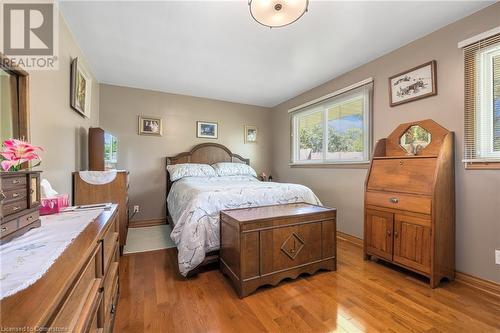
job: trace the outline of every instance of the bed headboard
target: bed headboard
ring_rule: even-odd
[[[241,163],[249,165],[251,160],[244,158],[237,154],[232,153],[228,148],[220,144],[214,143],[203,143],[195,146],[188,152],[184,152],[174,156],[166,158],[166,165],[170,165],[184,163],[191,163],[212,164],[220,162],[228,162]],[[170,176],[167,170],[167,196],[168,196],[171,186]],[[167,209],[167,216],[168,214],[168,207]]]
[[[231,162],[249,164],[249,159],[242,158],[240,155],[234,154],[226,147],[220,144],[212,143],[204,143],[195,146],[188,152],[184,152],[172,157],[167,157],[166,161],[166,165],[170,165],[184,163],[191,163],[212,164],[220,162]]]

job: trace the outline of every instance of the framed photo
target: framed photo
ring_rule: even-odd
[[[143,116],[139,116],[138,119],[138,133],[141,135],[149,135],[162,136],[162,119],[160,118],[151,117]]]
[[[256,126],[249,125],[245,125],[244,128],[244,133],[245,143],[257,143],[258,130]]]
[[[218,137],[218,124],[213,122],[211,122],[197,121],[197,137],[200,138],[206,138],[217,139]]]
[[[88,118],[90,117],[91,101],[91,96],[92,80],[89,74],[86,70],[80,63],[77,57],[71,61],[70,96],[70,106],[79,113],[83,116]]]
[[[389,78],[389,83],[390,105],[392,107],[401,104],[424,98],[432,96],[437,94],[436,60],[434,60],[393,76]]]

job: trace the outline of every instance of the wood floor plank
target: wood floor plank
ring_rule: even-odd
[[[379,262],[363,261],[361,249],[346,241],[338,241],[338,272],[324,272],[311,276],[302,276],[295,280],[287,280],[274,287],[264,287],[242,300],[238,298],[228,279],[216,270],[204,272],[187,280],[178,274],[175,248],[171,249],[126,255],[121,258],[120,271],[121,288],[115,323],[115,332],[125,333],[158,332],[354,332],[417,332],[435,333],[458,332],[500,332],[500,297],[495,297],[459,283],[443,283],[440,288],[430,289],[424,280],[407,272]]]

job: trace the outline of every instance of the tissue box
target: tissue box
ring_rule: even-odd
[[[68,194],[60,194],[53,197],[47,198],[42,198],[41,201],[39,209],[40,213],[40,215],[48,215],[58,213],[61,209],[69,206],[69,198]]]

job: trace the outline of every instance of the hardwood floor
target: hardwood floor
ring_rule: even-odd
[[[323,272],[313,276],[305,276],[293,281],[285,281],[276,287],[265,287],[240,301],[227,278],[215,270],[202,273],[191,279],[182,279],[177,272],[176,249],[171,249],[123,256],[120,265],[121,290],[114,332],[120,333],[127,332],[254,332],[258,331],[279,332],[465,332],[500,332],[500,299],[457,282],[441,283],[442,288],[430,289],[424,280],[419,280],[416,276],[381,263],[362,261],[362,248],[343,240],[338,240],[338,272]]]

